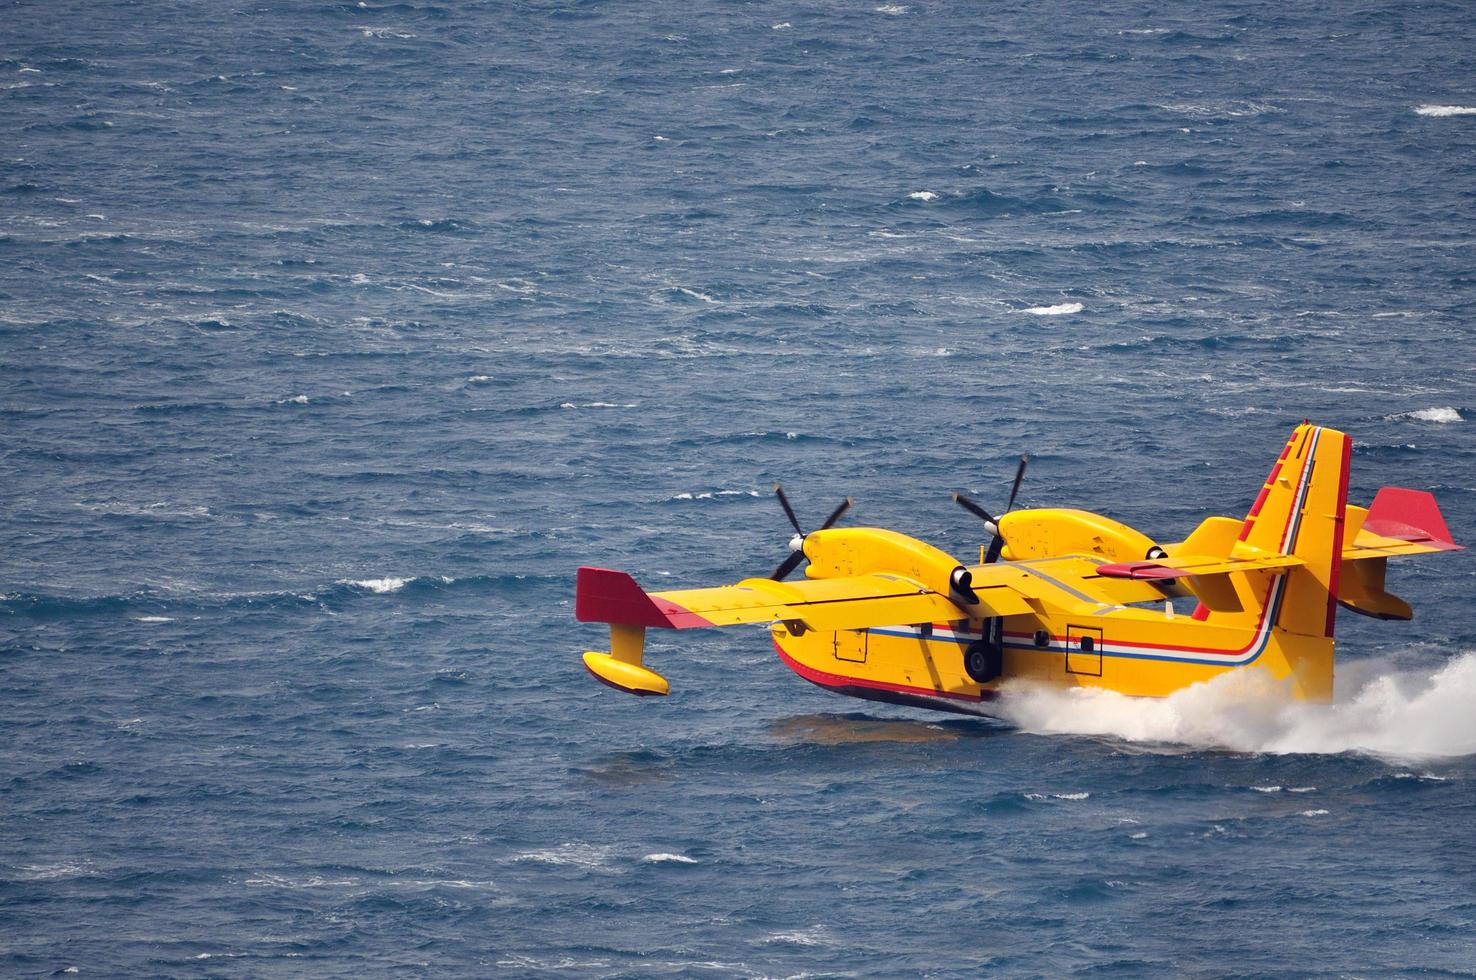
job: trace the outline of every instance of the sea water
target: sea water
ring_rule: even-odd
[[[578,656],[607,638],[571,616],[575,567],[626,568],[650,589],[727,583],[774,568],[791,533],[770,489],[782,480],[808,527],[851,494],[847,524],[893,527],[969,559],[986,535],[949,492],[1003,507],[1019,453],[1032,455],[1020,504],[1092,508],[1173,542],[1210,514],[1243,515],[1290,429],[1305,417],[1353,435],[1353,502],[1390,483],[1435,491],[1457,540],[1476,541],[1475,27],[1469,5],[773,3],[36,3],[0,13],[0,972],[10,975],[1051,976],[1470,975],[1476,968],[1476,568],[1469,552],[1394,563],[1388,582],[1418,610],[1411,624],[1340,618],[1337,703],[1287,706],[1232,679],[1152,703],[1020,689],[998,724],[840,699],[787,672],[759,627],[652,636],[647,661],[673,682],[668,700],[626,698],[592,682]]]

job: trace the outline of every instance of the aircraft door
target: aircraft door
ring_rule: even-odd
[[[836,659],[856,663],[866,663],[869,631],[865,630],[842,630],[834,634],[834,655]]]
[[[1101,628],[1072,626],[1068,626],[1065,670],[1069,674],[1102,677],[1102,648],[1103,636]]]

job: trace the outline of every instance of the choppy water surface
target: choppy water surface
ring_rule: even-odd
[[[782,479],[810,522],[851,493],[854,522],[891,526],[969,555],[981,532],[947,492],[1002,502],[1019,452],[1034,454],[1022,501],[1099,509],[1171,541],[1208,513],[1243,514],[1289,428],[1305,416],[1354,434],[1354,500],[1389,482],[1435,490],[1458,539],[1476,541],[1473,14],[1467,4],[1015,5],[370,3],[354,4],[10,4],[0,22],[0,945],[3,973],[353,976],[397,972],[532,975],[1470,975],[1476,968],[1476,566],[1468,553],[1399,564],[1389,578],[1418,608],[1410,625],[1342,619],[1338,704],[1266,707],[1215,687],[1153,704],[1026,695],[1004,725],[839,700],[788,674],[759,630],[684,634],[650,652],[675,689],[664,703],[623,698],[589,681],[577,655],[603,638],[571,620],[573,569],[584,562],[627,568],[649,585],[714,584],[773,568],[789,532],[768,488]]]

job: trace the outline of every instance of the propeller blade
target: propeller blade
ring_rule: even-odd
[[[776,483],[774,490],[783,509],[789,521],[797,534],[802,536],[805,534],[783,490],[781,485]]]
[[[955,493],[952,498],[961,506],[993,527],[997,527],[997,521],[981,506],[961,493]]]
[[[782,581],[806,558],[802,550],[795,550],[778,566],[770,577],[774,581]]]
[[[991,541],[986,553],[983,564],[991,564],[997,562],[1001,555],[1002,548],[1005,544],[1004,540],[1000,535],[996,534]]]
[[[1029,457],[1028,454],[1020,456],[1020,461],[1018,466],[1013,485],[1005,511],[1007,513],[1013,509],[1026,469]]]
[[[829,516],[821,526],[821,530],[827,529],[833,526],[851,507],[853,502],[852,498],[848,496],[837,507]]]

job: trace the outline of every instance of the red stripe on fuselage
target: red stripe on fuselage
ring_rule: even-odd
[[[802,664],[784,650],[777,639],[771,636],[776,651],[783,662],[801,677],[819,686],[830,688],[847,687],[858,687],[874,690],[975,702],[992,699],[979,696],[906,685],[890,684],[822,671]]]
[[[1340,579],[1346,512],[1346,502],[1350,476],[1351,438],[1345,434],[1343,440],[1337,506],[1333,536],[1325,629],[1325,636],[1333,638],[1338,602],[1337,596]]]

